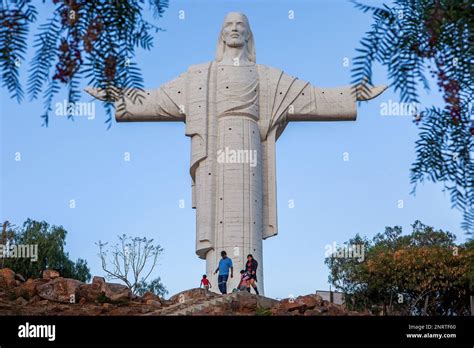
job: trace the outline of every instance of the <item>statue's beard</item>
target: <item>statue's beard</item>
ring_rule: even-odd
[[[245,43],[244,40],[238,39],[232,39],[226,42],[226,43],[228,47],[236,48],[240,48],[239,47],[243,48]]]

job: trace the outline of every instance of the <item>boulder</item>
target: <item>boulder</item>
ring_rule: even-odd
[[[95,283],[91,283],[93,284],[84,284],[80,285],[77,291],[77,294],[79,301],[88,302],[95,302],[102,292],[102,288],[99,284]]]
[[[94,276],[92,280],[92,284],[99,284],[101,286],[106,283],[105,279],[104,277]]]
[[[24,305],[28,304],[28,300],[27,300],[22,297],[18,297],[15,301],[12,302],[16,305]]]
[[[48,282],[48,280],[39,278],[35,279],[29,278],[26,282],[22,283],[19,287],[16,288],[16,292],[18,296],[23,296],[25,293],[31,298],[38,294],[37,290],[37,286],[42,285]]]
[[[141,298],[142,301],[145,302],[149,300],[155,300],[161,302],[161,300],[158,296],[151,292],[148,291],[144,293],[144,294]]]
[[[120,301],[127,301],[131,299],[132,295],[131,290],[126,286],[121,284],[109,283],[105,283],[102,288],[102,290],[104,293],[110,300],[115,302]]]
[[[128,301],[132,298],[132,294],[130,290],[127,286],[120,284],[111,283],[107,283],[103,277],[94,276],[91,284],[82,284],[78,289],[78,296],[79,300],[83,299],[87,302],[95,302],[100,295],[102,294],[114,302]]]
[[[288,315],[288,312],[286,310],[282,309],[280,305],[278,305],[270,309],[271,315],[274,316],[281,316]]]
[[[220,296],[216,294],[206,290],[202,288],[195,288],[193,289],[187,290],[179,293],[172,296],[169,300],[171,304],[182,303],[194,302],[195,300],[204,299],[209,299],[213,297]]]
[[[71,303],[71,299],[74,299],[74,303],[76,301],[78,296],[77,291],[78,289],[83,283],[77,280],[73,279],[58,277],[44,284],[37,286],[36,289],[40,297],[44,299],[56,302],[67,303]]]
[[[280,311],[285,312],[290,312],[298,310],[298,311],[303,309],[305,305],[303,302],[297,301],[295,300],[297,299],[290,299],[289,298],[281,300],[279,306],[277,306]]]
[[[145,314],[150,313],[155,311],[155,308],[151,306],[143,306],[142,308],[141,306],[140,312],[141,314]]]
[[[15,272],[9,268],[3,268],[1,269],[0,270],[0,286],[13,287],[17,285],[17,281],[15,279]]]
[[[316,307],[321,305],[323,300],[321,296],[313,294],[308,294],[310,295],[300,296],[296,298],[296,302],[303,304],[305,307],[305,309],[312,309]]]
[[[220,303],[219,305],[215,306],[209,306],[205,307],[200,310],[192,312],[191,316],[192,315],[196,315],[198,316],[207,315],[213,316],[217,315],[219,316],[226,315],[240,315],[239,311],[237,313],[233,311],[232,307],[232,303]]]
[[[30,304],[35,304],[43,299],[40,299],[42,298],[38,296],[38,295],[34,295],[36,296],[31,297],[29,301]]]
[[[42,274],[42,278],[44,279],[51,280],[60,277],[60,273],[58,271],[51,269],[45,269],[47,270],[43,270]]]
[[[280,301],[279,310],[280,312],[284,311],[291,312],[296,311],[302,314],[307,310],[322,306],[323,302],[322,297],[318,295],[314,294],[309,294],[311,295],[300,296],[295,299],[284,299]]]
[[[234,312],[236,311],[246,313],[253,312],[257,309],[258,305],[258,304],[257,300],[255,296],[249,295],[251,296],[238,296],[235,301],[234,299],[231,303],[231,307]]]
[[[48,300],[42,300],[38,302],[38,305],[43,306],[47,306],[49,304]]]
[[[147,306],[153,307],[153,309],[158,309],[162,307],[162,306],[161,302],[160,302],[156,300],[150,299],[145,302]]]
[[[336,316],[347,315],[347,311],[340,305],[335,304],[333,303],[329,303],[327,307],[327,312],[326,314],[330,316]]]
[[[304,312],[304,316],[318,316],[323,314],[323,310],[320,308],[316,308],[312,309],[309,309]]]
[[[257,303],[258,307],[265,309],[270,309],[278,305],[279,301],[271,298],[266,297],[259,295],[252,295],[257,299]]]
[[[195,314],[204,315],[209,315],[213,313],[213,307],[209,306],[210,307],[205,307],[200,311]]]

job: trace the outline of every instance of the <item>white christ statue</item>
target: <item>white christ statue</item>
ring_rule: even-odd
[[[218,38],[215,61],[191,66],[188,71],[156,89],[145,91],[139,101],[130,97],[130,91],[116,92],[115,115],[117,122],[159,122],[172,121],[185,122],[185,134],[191,138],[190,174],[192,181],[192,207],[196,209],[196,254],[206,261],[206,272],[213,289],[217,291],[217,277],[213,274],[219,262],[221,251],[225,251],[232,260],[236,274],[228,280],[227,289],[234,289],[239,281],[239,270],[244,268],[249,253],[260,263],[257,269],[257,281],[260,294],[264,294],[262,240],[276,235],[278,231],[277,224],[275,143],[289,122],[304,121],[352,121],[356,119],[356,101],[373,99],[384,91],[386,87],[366,87],[362,94],[360,87],[319,88],[289,75],[278,69],[256,63],[255,43],[247,17],[241,13],[230,13],[226,16]],[[105,90],[86,88],[87,93],[103,101],[106,97]]]

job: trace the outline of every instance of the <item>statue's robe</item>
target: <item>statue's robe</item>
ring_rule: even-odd
[[[244,268],[246,253],[252,253],[260,264],[258,271],[259,286],[263,291],[263,269],[261,240],[277,235],[277,216],[275,142],[282,133],[289,121],[319,121],[356,120],[356,104],[350,87],[331,89],[318,89],[306,82],[290,76],[277,69],[262,65],[236,66],[226,66],[213,62],[190,66],[188,71],[157,89],[148,92],[142,105],[127,103],[127,114],[115,116],[118,121],[186,121],[186,135],[191,138],[191,154],[190,173],[192,181],[192,205],[196,210],[196,252],[199,257],[207,260],[207,274],[211,275],[218,263],[220,251],[224,249],[233,260],[237,279],[239,270]],[[222,167],[217,159],[217,151],[226,148],[257,151],[257,166],[226,164]],[[232,77],[225,74],[226,69],[232,70]]]

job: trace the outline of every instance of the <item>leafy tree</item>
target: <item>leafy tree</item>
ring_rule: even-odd
[[[163,297],[168,294],[168,291],[162,282],[160,277],[157,278],[148,283],[142,279],[137,285],[136,288],[136,294],[143,296],[146,292],[150,292],[160,297]]]
[[[354,258],[328,257],[325,262],[330,270],[329,281],[338,289],[346,293],[346,302],[349,307],[359,310],[368,309],[376,313],[414,315],[469,315],[469,304],[470,282],[472,286],[472,259],[474,255],[473,240],[459,246],[454,243],[455,237],[452,233],[435,229],[418,221],[412,225],[413,231],[408,235],[402,235],[402,228],[398,226],[386,228],[384,233],[377,234],[371,241],[357,236],[344,243],[346,247],[353,245],[364,245],[365,259],[361,262]]]
[[[136,47],[148,50],[153,46],[153,34],[162,29],[144,19],[143,8],[147,2],[155,19],[160,18],[168,6],[168,0],[116,0],[112,1],[94,0],[51,0],[55,7],[51,17],[39,26],[34,45],[36,51],[30,65],[27,90],[30,98],[35,100],[42,92],[44,103],[43,121],[47,126],[53,98],[63,86],[68,90],[68,102],[73,103],[79,101],[79,83],[82,78],[86,78],[91,86],[105,89],[108,95],[111,86],[138,91],[143,90],[143,79],[134,58]],[[0,65],[2,85],[7,88],[11,96],[21,102],[25,96],[19,78],[19,72],[27,50],[26,44],[30,27],[37,19],[36,4],[30,0],[0,1]],[[111,120],[111,103],[105,103],[109,125]],[[141,93],[133,92],[132,99],[140,98]]]
[[[134,237],[133,238],[124,234],[119,237],[119,243],[112,246],[110,253],[106,248],[107,244],[100,241],[96,244],[99,248],[99,253],[98,255],[101,259],[102,267],[105,272],[108,279],[117,279],[123,282],[131,289],[133,293],[144,292],[150,289],[159,293],[167,290],[160,284],[160,277],[148,284],[147,280],[153,271],[157,264],[158,258],[162,253],[163,249],[159,244],[153,245],[153,239]]]
[[[414,185],[413,194],[417,185],[425,180],[443,183],[444,187],[450,194],[452,205],[463,212],[463,229],[472,234],[474,230],[474,122],[471,109],[474,97],[473,68],[472,22],[472,2],[468,0],[394,0],[392,6],[372,7],[355,2],[355,6],[362,11],[371,13],[373,18],[371,29],[360,42],[359,55],[355,57],[352,71],[353,83],[357,85],[367,79],[371,86],[372,68],[376,61],[386,67],[391,84],[400,95],[403,103],[419,103],[417,86],[421,85],[425,90],[429,90],[428,76],[436,78],[439,91],[443,94],[444,106],[429,105],[414,116],[414,122],[420,127],[419,138],[416,142],[416,159],[411,168],[411,180]]]
[[[6,222],[3,225],[2,234],[0,238],[3,245],[37,245],[38,254],[38,258],[36,262],[25,258],[3,258],[3,267],[8,267],[21,274],[26,278],[36,278],[41,277],[42,271],[46,269],[54,269],[60,272],[61,276],[87,282],[91,277],[90,271],[85,260],[79,258],[75,263],[69,259],[69,254],[64,249],[67,232],[62,226],[50,226],[47,222],[43,221],[39,222],[31,219],[27,219],[21,228],[15,227]]]

